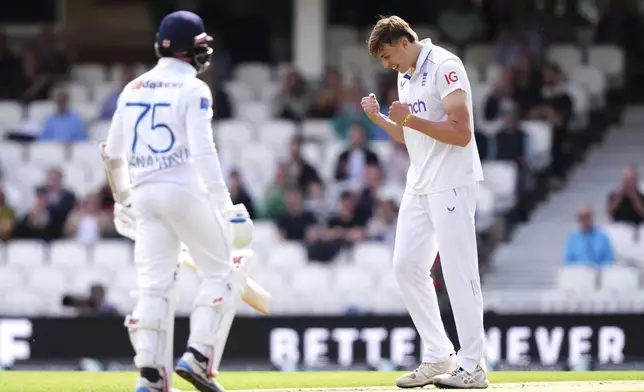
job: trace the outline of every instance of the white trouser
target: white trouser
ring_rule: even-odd
[[[144,183],[133,190],[133,209],[137,223],[135,249],[135,261],[139,299],[133,315],[134,319],[163,320],[173,323],[174,309],[171,309],[172,316],[159,314],[158,298],[171,292],[176,276],[182,242],[187,246],[193,259],[203,278],[198,301],[202,303],[208,300],[203,297],[211,295],[210,304],[220,303],[229,297],[230,289],[226,286],[232,272],[229,227],[222,214],[209,200],[206,193],[197,185],[188,185],[165,182]],[[161,336],[155,329],[142,327],[137,330],[137,336],[133,341],[136,352],[156,352],[159,356],[158,347]],[[191,333],[212,334],[217,316],[213,308],[209,311],[200,311],[201,315],[191,321]],[[136,364],[140,367],[159,365],[159,360],[147,360]]]
[[[442,322],[433,281],[430,272],[438,252],[440,252],[441,265],[454,316],[461,348],[458,353],[458,364],[471,373],[483,359],[485,342],[483,322],[483,304],[481,294],[474,215],[476,207],[478,184],[466,186],[426,195],[404,193],[399,212],[393,260],[394,270],[407,308],[424,344],[423,362],[435,363],[447,359],[454,351],[453,345],[447,336]]]

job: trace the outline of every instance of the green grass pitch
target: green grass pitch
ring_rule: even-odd
[[[282,389],[352,387],[361,387],[394,386],[394,379],[403,372],[350,372],[223,372],[219,379],[227,390],[272,389]],[[111,392],[132,391],[137,374],[130,372],[8,372],[0,372],[0,392]],[[640,380],[644,383],[644,371],[629,372],[540,372],[491,372],[489,376],[491,383],[545,382],[552,381],[613,381]],[[195,389],[175,376],[174,387],[184,391],[190,391]]]

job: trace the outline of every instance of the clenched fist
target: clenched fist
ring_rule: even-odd
[[[400,125],[410,113],[410,109],[408,104],[399,102],[400,101],[394,101],[391,105],[389,111],[389,118],[397,124]]]
[[[372,121],[377,118],[380,114],[380,109],[379,104],[374,94],[373,93],[366,97],[363,97],[361,101],[361,105],[363,109],[366,114]]]

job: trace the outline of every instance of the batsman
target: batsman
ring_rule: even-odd
[[[208,69],[213,51],[209,45],[213,38],[206,33],[202,19],[192,12],[178,11],[167,15],[160,23],[154,47],[159,61],[153,69],[129,83],[120,95],[106,141],[101,147],[101,153],[115,198],[116,224],[122,234],[136,239],[134,255],[137,278],[137,299],[133,312],[125,321],[135,353],[134,364],[141,371],[134,392],[170,392],[172,369],[201,392],[222,392],[223,388],[215,379],[238,301],[247,289],[247,270],[252,251],[246,248],[239,255],[246,259],[238,269],[231,262],[234,247],[243,248],[252,242],[253,225],[243,205],[233,205],[223,176],[213,138],[211,123],[213,115],[211,89],[195,76]],[[173,337],[174,315],[177,301],[176,282],[183,245],[188,249],[192,263],[202,278],[190,318],[190,331],[186,351],[174,367],[173,361]]]

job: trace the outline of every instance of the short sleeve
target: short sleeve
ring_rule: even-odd
[[[457,60],[452,59],[442,62],[437,69],[436,78],[436,86],[440,95],[440,99],[442,100],[447,96],[458,89],[468,92],[467,84],[467,80],[464,68]]]
[[[210,123],[213,116],[213,112],[212,108],[213,104],[213,99],[211,91],[208,85],[204,83],[199,83],[199,85],[191,91],[187,98],[187,120],[190,122],[195,122],[206,121]]]

